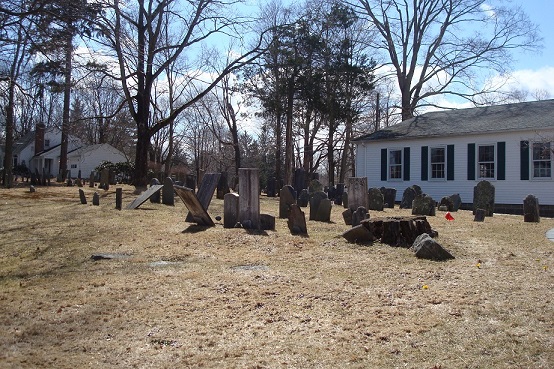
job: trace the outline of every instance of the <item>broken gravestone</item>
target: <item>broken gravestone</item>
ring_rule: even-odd
[[[485,212],[485,216],[493,216],[494,209],[495,203],[495,188],[489,181],[483,180],[478,183],[474,188],[473,203],[474,215],[477,208],[478,209],[483,209]]]
[[[540,217],[539,213],[540,211],[539,202],[537,197],[531,194],[529,194],[523,201],[524,222],[540,222]]]
[[[351,223],[353,227],[358,226],[362,221],[370,218],[369,214],[366,208],[365,208],[361,206],[356,209],[356,211],[352,213],[351,219]]]
[[[201,226],[215,227],[215,224],[195,194],[192,189],[175,185],[173,185],[174,190],[181,199],[189,211],[186,221],[189,222],[193,222]]]
[[[196,196],[198,200],[206,212],[208,209],[219,181],[220,173],[207,173],[202,176],[201,183]],[[188,222],[194,222],[191,214],[189,213],[184,221]],[[188,188],[194,193],[194,189],[187,187]]]
[[[450,259],[454,259],[454,256],[426,233],[423,233],[416,238],[410,250],[414,251],[416,257],[426,259],[433,260],[442,261]]]
[[[152,186],[147,190],[142,193],[125,208],[129,210],[130,210],[138,208],[141,205],[145,202],[156,192],[161,190],[163,186],[164,185],[156,185]]]

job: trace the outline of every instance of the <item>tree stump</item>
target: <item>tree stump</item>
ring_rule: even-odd
[[[373,239],[378,240],[382,243],[397,247],[403,247],[407,248],[411,247],[416,238],[423,233],[427,233],[432,237],[436,237],[439,233],[432,229],[425,216],[410,216],[408,217],[392,217],[369,219],[364,220],[360,223],[369,230]]]

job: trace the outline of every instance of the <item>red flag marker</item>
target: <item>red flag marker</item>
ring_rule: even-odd
[[[445,217],[448,221],[453,221],[454,219],[454,217],[449,213],[451,212],[446,212]]]

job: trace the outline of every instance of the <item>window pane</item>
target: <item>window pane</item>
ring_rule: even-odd
[[[550,158],[551,151],[550,147],[550,143],[533,143],[533,160],[549,160]]]
[[[431,148],[431,163],[444,163],[445,161],[445,149],[443,148]]]
[[[389,164],[393,165],[394,164],[401,164],[401,150],[391,150],[389,153]]]
[[[488,146],[479,146],[478,161],[480,162],[484,162],[488,161],[489,162],[494,161],[494,145],[490,145]]]

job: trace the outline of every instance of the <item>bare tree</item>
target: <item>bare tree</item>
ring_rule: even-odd
[[[430,99],[439,95],[454,95],[478,104],[477,97],[490,91],[495,86],[488,86],[488,90],[475,83],[480,75],[488,70],[503,74],[508,70],[511,58],[509,53],[516,49],[536,49],[540,42],[537,26],[532,23],[520,7],[502,6],[502,0],[494,2],[481,0],[358,0],[357,5],[360,12],[367,16],[369,23],[378,31],[379,37],[372,41],[372,45],[383,52],[387,65],[391,66],[401,94],[402,120],[411,118],[418,107],[426,105],[435,105]],[[491,5],[498,2],[498,6]]]

